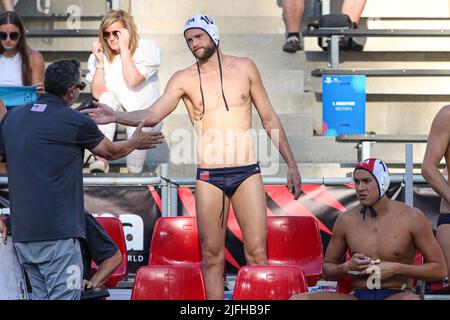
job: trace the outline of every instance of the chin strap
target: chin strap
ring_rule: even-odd
[[[218,58],[219,68],[220,74],[221,88],[223,100],[224,101],[226,110],[229,111],[229,106],[226,99],[224,92],[223,85],[223,73],[221,60],[220,56],[220,52],[218,47],[217,45],[216,50]],[[197,67],[199,79],[201,96],[202,100],[202,112],[200,116],[200,119],[202,119],[205,113],[205,101],[203,89],[199,62],[197,58]]]
[[[375,210],[372,206],[368,206],[370,207],[362,207],[360,213],[362,214],[363,220],[365,220],[365,216],[367,209],[369,209],[371,213],[371,217],[374,218],[378,215],[377,214]]]
[[[371,217],[376,219],[377,213],[373,206],[380,201],[382,197],[375,202],[375,203],[370,206],[366,206],[361,208],[360,213],[362,216],[364,221],[365,219],[365,215],[367,210],[369,209],[371,214]],[[383,197],[385,196],[384,194]]]

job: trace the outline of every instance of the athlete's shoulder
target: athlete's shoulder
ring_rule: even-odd
[[[191,78],[195,75],[196,69],[193,68],[193,66],[191,66],[177,71],[171,76],[170,81],[172,83],[177,83],[182,87],[187,83],[193,79]]]
[[[359,205],[356,206],[351,208],[339,215],[336,221],[339,225],[347,226],[347,225],[351,224],[351,223],[354,219],[358,219],[360,215],[361,206]]]
[[[233,56],[229,56],[232,60],[233,58],[233,63],[240,66],[240,67],[249,68],[256,68],[256,65],[252,59],[248,57],[241,57]]]
[[[442,107],[438,112],[435,117],[436,121],[438,119],[446,120],[450,119],[450,104]]]

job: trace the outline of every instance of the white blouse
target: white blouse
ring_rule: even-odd
[[[148,107],[159,98],[160,94],[159,89],[159,78],[158,76],[160,64],[160,49],[154,42],[148,39],[141,39],[135,52],[132,58],[139,72],[145,77],[145,81],[139,86],[132,89],[127,86],[123,75],[122,64],[120,55],[115,56],[114,60],[111,63],[105,56],[104,63],[104,69],[106,90],[113,93],[126,111],[131,111]],[[89,72],[85,79],[91,84],[96,70],[97,61],[93,53],[91,54],[88,61]]]

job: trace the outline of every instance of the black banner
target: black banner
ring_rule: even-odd
[[[160,190],[152,187],[142,186],[140,187],[100,186],[85,187],[85,207],[88,212],[101,215],[110,214],[119,218],[123,225],[128,253],[128,269],[129,273],[135,273],[139,267],[143,266],[148,264],[150,242],[153,232],[154,225],[156,221],[161,215],[160,204]]]

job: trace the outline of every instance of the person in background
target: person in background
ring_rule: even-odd
[[[48,92],[40,96],[37,101],[12,109],[5,115],[0,124],[0,151],[1,159],[6,161],[8,170],[11,230],[13,242],[19,261],[29,276],[34,300],[78,300],[81,296],[81,284],[83,269],[82,255],[80,249],[80,239],[86,239],[86,229],[83,190],[83,180],[82,171],[84,150],[88,149],[94,154],[113,160],[124,156],[136,149],[151,148],[161,142],[162,136],[157,132],[142,132],[142,123],[129,140],[117,142],[112,142],[106,138],[93,121],[71,107],[78,98],[85,85],[81,80],[80,63],[76,60],[59,60],[47,67],[45,74],[45,85]],[[5,226],[0,222],[0,232],[5,239]]]
[[[304,12],[305,0],[284,0],[283,11],[283,15],[286,28],[286,40],[282,50],[289,53],[295,53],[296,51],[303,50],[300,35],[300,31],[302,23],[302,19]],[[342,6],[341,13],[349,16],[352,22],[353,28],[357,28],[359,21],[367,0],[345,0]],[[363,46],[354,41],[352,38],[344,38],[340,43],[340,49],[345,50],[362,51]]]
[[[13,0],[1,0],[1,4],[2,4],[4,12],[5,11],[14,11],[14,5]]]
[[[154,42],[148,39],[139,39],[136,27],[132,17],[122,10],[107,12],[101,23],[99,34],[99,42],[93,43],[91,56],[88,61],[89,73],[86,78],[91,85],[91,91],[94,98],[100,102],[111,106],[114,110],[127,112],[144,109],[155,102],[159,97],[159,82],[160,50]],[[139,150],[131,153],[126,159],[128,171],[132,173],[140,173],[143,169],[144,162],[146,157],[146,150]],[[109,172],[108,161],[97,156],[95,161],[91,163],[89,167],[91,172]],[[111,140],[113,139],[117,124],[99,125],[100,130]],[[163,124],[158,124],[152,128],[145,128],[146,131],[160,131]],[[127,134],[130,138],[135,129],[127,126]]]
[[[11,11],[7,11],[0,14],[0,86],[36,86],[36,92],[40,94],[44,93],[44,72],[45,66],[43,57],[39,52],[30,48],[27,44],[24,25],[17,13]]]

